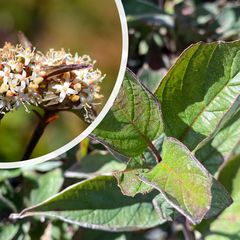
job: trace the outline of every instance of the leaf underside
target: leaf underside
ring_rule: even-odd
[[[211,195],[212,178],[202,165],[198,161],[185,146],[175,139],[171,138],[166,138],[163,144],[162,161],[148,173],[142,175],[141,179],[146,183],[159,190],[168,202],[181,213],[186,216],[189,220],[195,224],[200,222],[206,214],[210,208],[212,196]]]

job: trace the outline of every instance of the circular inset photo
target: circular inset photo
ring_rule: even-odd
[[[0,14],[0,144],[0,168],[12,168],[35,164],[54,158],[70,149],[90,134],[101,121],[111,107],[117,95],[121,85],[126,67],[128,47],[127,29],[124,11],[120,0],[111,1],[107,0],[102,0],[100,5],[98,0],[72,1],[73,2],[51,0],[37,1],[33,0],[23,1],[5,1],[1,3]]]

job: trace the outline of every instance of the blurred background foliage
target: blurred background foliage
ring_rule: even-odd
[[[97,4],[96,0],[74,0],[70,1],[64,0],[0,0],[0,47],[7,41],[15,44],[18,43],[17,32],[20,30],[24,32],[38,50],[45,52],[50,48],[59,49],[63,48],[68,49],[73,53],[77,52],[81,55],[87,54],[97,61],[96,65],[101,71],[107,75],[102,85],[102,92],[105,97],[99,110],[103,107],[111,93],[117,77],[120,65],[122,45],[121,40],[121,26],[116,5],[114,1],[108,0],[102,0],[101,4]],[[28,114],[24,112],[24,108],[20,110],[10,113],[1,121],[0,134],[0,153],[0,161],[19,161],[23,155],[27,144],[30,139],[38,120],[35,114]],[[57,149],[79,135],[87,126],[73,114],[67,113],[61,113],[60,118],[48,126],[44,135],[33,153],[32,157],[36,157]],[[107,4],[108,8],[104,8]]]
[[[190,0],[183,1],[179,0],[164,1],[162,0],[123,0],[128,16],[130,44],[128,67],[133,71],[138,74],[143,81],[147,82],[147,78],[154,77],[163,76],[183,50],[192,44],[201,41],[207,42],[218,41],[230,41],[239,39],[240,31],[240,2],[236,1],[216,0],[218,1]]]
[[[113,233],[86,229],[55,220],[51,220],[35,218],[27,218],[16,222],[8,218],[9,214],[19,212],[23,209],[43,200],[59,191],[81,180],[118,169],[122,167],[118,161],[104,151],[103,146],[86,138],[81,144],[62,156],[53,160],[31,168],[25,168],[21,170],[0,170],[0,240],[40,239],[45,240],[52,239],[73,240],[77,239],[96,240],[100,239],[109,240],[179,240],[184,239],[181,228],[177,222],[163,224],[159,227],[145,231],[126,233]],[[122,0],[126,11],[129,27],[130,45],[128,67],[135,72],[150,89],[155,89],[165,73],[184,49],[194,42],[203,41],[209,42],[219,40],[229,41],[239,39],[240,29],[240,3],[233,1],[216,0],[212,1],[188,0],[184,1],[178,0]],[[53,22],[59,22],[69,9],[73,9],[70,15],[77,11],[74,7],[67,4],[63,7],[63,1],[52,1],[47,1],[43,9],[42,2],[38,13],[34,12],[32,14],[40,14],[42,10],[47,15],[47,9],[52,5],[52,9],[61,8],[56,2],[62,5],[62,12],[56,12],[49,10],[50,14],[44,21],[45,23],[39,31],[28,22],[26,14],[20,14],[19,18],[23,19],[17,23],[25,22],[25,30],[34,41],[35,45],[39,44],[40,48],[47,49],[48,45],[61,47],[62,45],[71,46],[69,42],[76,42],[75,33],[71,35],[68,28],[76,23],[68,17],[66,21],[73,21],[70,23],[61,23],[68,29],[62,28],[62,24],[55,26]],[[82,7],[90,7],[91,13],[96,12],[95,8],[103,8],[102,17],[112,12],[108,9],[112,0],[98,5],[99,1],[82,1],[71,1],[77,5],[83,2]],[[106,53],[114,42],[109,41],[106,48],[103,40],[99,39],[102,48],[99,58],[103,57],[102,52]],[[5,29],[5,38],[15,39],[15,33]],[[111,22],[108,30],[114,35],[117,34],[116,25]],[[15,127],[23,123],[17,118],[11,117]],[[94,31],[98,36],[101,26],[99,26]],[[11,145],[11,139],[9,135],[10,150],[17,146]],[[238,239],[233,236],[225,236],[225,239]],[[69,124],[73,129],[69,132],[75,133],[74,124]],[[114,63],[113,58],[109,58],[110,65]],[[156,79],[151,86],[149,79]],[[196,238],[202,239],[199,231]],[[78,32],[81,39],[82,27]],[[12,132],[6,128],[5,133]],[[28,127],[20,130],[27,131]],[[13,137],[18,134],[15,130]],[[34,4],[30,1],[29,7]],[[24,11],[29,8],[23,7]],[[42,42],[38,39],[40,35]],[[114,41],[118,41],[118,37]]]

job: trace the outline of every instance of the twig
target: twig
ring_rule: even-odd
[[[187,219],[186,219],[184,223],[182,223],[183,228],[183,232],[185,239],[186,240],[196,240],[195,235],[191,228],[190,224]]]
[[[22,159],[23,160],[29,159],[33,151],[40,139],[49,123],[50,123],[57,119],[59,117],[57,116],[55,111],[49,111],[45,110],[44,114],[37,126],[34,132],[28,145],[24,155]]]

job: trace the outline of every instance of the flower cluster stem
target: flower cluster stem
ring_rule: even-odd
[[[50,123],[57,119],[58,117],[58,116],[55,111],[49,111],[45,110],[44,115],[41,117],[39,122],[35,130],[27,147],[24,155],[22,159],[22,160],[26,160],[30,158],[32,154],[33,151],[38,143],[44,132],[49,123]]]
[[[195,235],[192,229],[191,230],[191,226],[187,219],[186,219],[184,223],[182,224],[183,228],[183,232],[185,240],[196,240]]]

